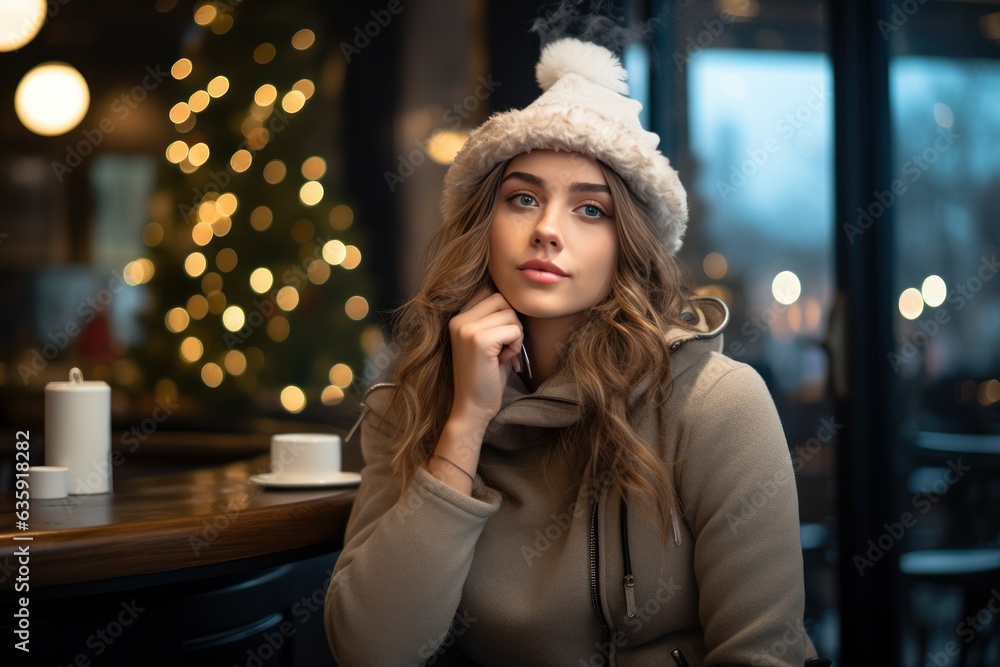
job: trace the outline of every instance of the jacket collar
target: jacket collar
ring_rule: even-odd
[[[533,392],[529,391],[519,376],[511,372],[501,403],[501,409],[489,425],[487,434],[495,434],[506,426],[519,426],[558,428],[571,425],[580,419],[579,397],[575,381],[568,373],[561,370],[545,381]],[[671,352],[671,377],[675,378],[703,355],[712,351],[721,352],[723,348],[723,332],[730,319],[728,307],[720,298],[709,296],[695,296],[690,299],[689,304],[682,312],[682,317],[689,322],[688,328],[673,326],[666,333]],[[495,446],[500,443],[503,449],[517,449],[524,445],[521,438],[494,438],[490,442]],[[648,384],[648,380],[641,386],[637,387],[633,396],[638,395]]]

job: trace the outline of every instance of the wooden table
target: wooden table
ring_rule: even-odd
[[[126,602],[135,598],[145,610],[139,622],[112,647],[121,660],[149,660],[149,647],[154,644],[163,659],[188,661],[202,659],[229,660],[260,648],[267,634],[294,620],[292,610],[299,597],[308,595],[322,607],[323,572],[332,570],[334,552],[339,551],[356,489],[268,490],[249,481],[250,474],[267,471],[267,456],[190,472],[125,479],[115,483],[115,493],[30,501],[29,531],[16,530],[13,493],[0,493],[0,597],[6,618],[0,625],[6,632],[12,617],[7,611],[24,593],[14,592],[18,563],[15,548],[30,545],[30,605],[33,623],[32,647],[62,664],[89,664],[93,630],[104,626],[101,614],[106,613],[111,628]],[[310,635],[300,625],[290,625],[307,664],[324,664],[315,653],[323,651],[321,613],[312,613]],[[293,568],[311,558],[317,562],[305,578]],[[281,649],[293,657],[296,643],[289,640]],[[30,541],[14,541],[14,537],[32,537]],[[290,665],[301,660],[286,658]]]
[[[89,582],[133,575],[142,575],[225,562],[319,545],[340,545],[356,490],[267,490],[249,481],[249,475],[267,470],[267,456],[219,467],[158,477],[132,479],[116,484],[113,494],[71,496],[67,499],[30,501],[29,531],[15,531],[14,494],[0,494],[0,564],[10,562],[17,545],[31,545],[31,585],[40,587]],[[7,577],[0,590],[12,590],[13,580]],[[14,536],[34,538],[31,542],[13,540]]]

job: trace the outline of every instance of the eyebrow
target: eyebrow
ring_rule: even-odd
[[[569,192],[587,192],[611,194],[610,188],[606,185],[593,183],[572,183],[569,188]],[[538,187],[545,188],[547,187],[546,181],[540,177],[536,175],[524,172],[519,172],[515,171],[510,173],[504,177],[503,181],[513,178],[524,181]]]

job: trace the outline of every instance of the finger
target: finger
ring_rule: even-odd
[[[481,302],[496,292],[491,286],[483,286],[477,291],[469,301],[462,308],[459,312],[461,313],[467,311]]]
[[[498,360],[501,364],[505,363],[520,353],[521,345],[523,338],[523,331],[519,325],[508,325],[491,330],[491,333],[495,335],[498,342],[503,343],[498,356]]]
[[[466,334],[471,334],[493,328],[512,324],[517,325],[521,324],[517,314],[511,309],[497,311],[487,314],[480,318],[468,321],[459,326],[459,332]]]
[[[457,326],[462,326],[467,323],[473,322],[483,318],[492,313],[507,310],[515,312],[505,298],[500,293],[495,292],[478,302],[457,314],[452,318],[452,322]]]

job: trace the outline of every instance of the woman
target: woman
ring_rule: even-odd
[[[674,258],[688,218],[684,190],[654,136],[638,124],[639,103],[626,98],[625,72],[611,51],[590,43],[567,38],[546,46],[536,73],[545,94],[526,108],[496,115],[474,132],[445,177],[444,216],[419,293],[399,313],[395,381],[371,388],[359,423],[366,468],[326,599],[326,627],[332,651],[341,665],[477,664],[482,665],[801,665],[816,654],[802,624],[804,597],[796,494],[786,442],[769,391],[755,370],[720,354],[728,312],[721,300],[687,293]]]

